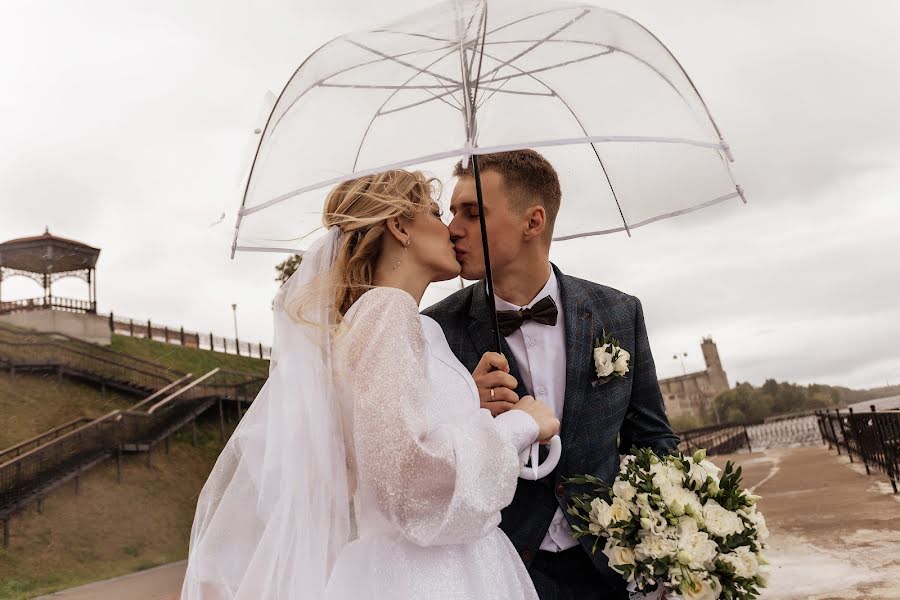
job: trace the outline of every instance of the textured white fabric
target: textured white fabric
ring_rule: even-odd
[[[305,256],[298,270],[279,291],[274,302],[275,336],[268,380],[226,444],[200,494],[191,533],[190,548],[181,600],[239,600],[320,598],[337,555],[352,536],[344,437],[331,378],[330,351],[334,318],[328,294],[307,295],[329,277],[340,240],[339,230],[333,227]],[[302,299],[308,300],[303,315],[313,324],[302,324],[291,318]]]
[[[551,296],[558,309],[558,319],[555,326],[549,326],[526,320],[520,328],[506,338],[526,388],[533,395],[553,408],[557,417],[562,420],[565,397],[566,363],[566,344],[564,314],[559,286],[555,272],[551,268],[549,278],[545,285],[531,301],[523,306],[517,306],[495,295],[496,310],[518,310],[529,307],[546,296]],[[541,550],[556,552],[573,547],[578,543],[571,535],[571,529],[561,509],[557,509],[548,531],[540,547]]]
[[[447,598],[496,599],[537,598],[530,577],[511,543],[499,529],[500,510],[512,500],[521,464],[517,452],[537,439],[537,424],[523,413],[495,421],[486,410],[480,409],[477,390],[470,375],[452,353],[437,323],[419,315],[415,300],[403,290],[378,287],[365,293],[348,312],[343,331],[336,341],[336,378],[344,417],[353,434],[346,440],[352,475],[358,536],[339,556],[325,595],[329,600],[369,598]]]

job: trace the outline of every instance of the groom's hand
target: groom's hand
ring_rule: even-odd
[[[473,373],[473,377],[478,388],[481,407],[489,410],[492,416],[496,416],[513,408],[520,398],[516,393],[517,381],[509,372],[509,365],[507,360],[502,354],[486,351]]]

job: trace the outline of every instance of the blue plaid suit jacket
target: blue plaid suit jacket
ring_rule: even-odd
[[[565,398],[561,429],[562,456],[554,473],[537,482],[520,480],[512,503],[502,511],[501,526],[528,565],[540,546],[557,508],[567,509],[569,497],[581,489],[563,482],[572,475],[590,473],[611,484],[618,471],[620,453],[626,453],[632,446],[652,448],[656,453],[665,453],[676,448],[678,441],[667,420],[639,300],[615,289],[564,275],[553,265],[560,287],[567,345]],[[491,350],[491,325],[483,282],[479,282],[456,293],[423,312],[440,324],[454,354],[472,372],[484,352]],[[631,353],[630,373],[595,387],[590,384],[595,377],[593,358],[594,340],[602,336],[603,331],[617,339],[621,347]],[[503,352],[510,362],[511,373],[519,383],[519,396],[533,393],[525,388],[511,352],[504,339]],[[617,586],[623,579],[608,568],[605,556],[598,552],[591,560]],[[590,554],[591,540],[582,538],[582,546]]]

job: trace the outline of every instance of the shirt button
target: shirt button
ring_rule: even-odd
[[[528,342],[528,346],[533,347],[534,347],[536,343],[534,339],[533,338],[529,338]]]
[[[541,387],[537,390],[538,395],[543,396],[547,393],[546,392],[545,388]]]

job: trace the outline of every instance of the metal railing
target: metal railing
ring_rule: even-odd
[[[271,348],[260,343],[253,343],[217,336],[212,333],[203,333],[186,330],[182,327],[173,328],[163,325],[155,324],[150,320],[145,321],[119,317],[109,314],[110,330],[115,334],[154,340],[187,347],[268,360],[271,356]]]
[[[73,299],[53,296],[49,297],[30,298],[12,301],[6,301],[0,302],[0,314],[5,314],[37,310],[52,309],[66,312],[83,313],[96,313],[96,303],[86,300]]]
[[[0,451],[0,464],[1,464],[26,452],[31,449],[42,445],[49,441],[56,439],[62,435],[93,420],[88,417],[79,417],[36,436]]]
[[[886,474],[890,480],[894,493],[898,493],[898,477],[900,477],[900,411],[877,412],[873,404],[868,412],[854,412],[852,408],[842,413],[840,409],[819,412],[817,416],[819,429],[824,440],[840,454],[846,453],[851,462],[861,461],[865,467],[866,473],[871,474],[872,468]]]
[[[736,452],[744,448],[748,451],[752,451],[746,425],[733,423],[718,425],[677,432],[680,439],[678,449],[684,453],[692,453],[699,449],[706,449],[708,455],[727,454]]]
[[[790,417],[784,416],[773,419],[768,419],[762,423],[747,426],[748,436],[752,447],[757,451],[773,448],[822,445],[823,439],[815,414],[797,413]]]

